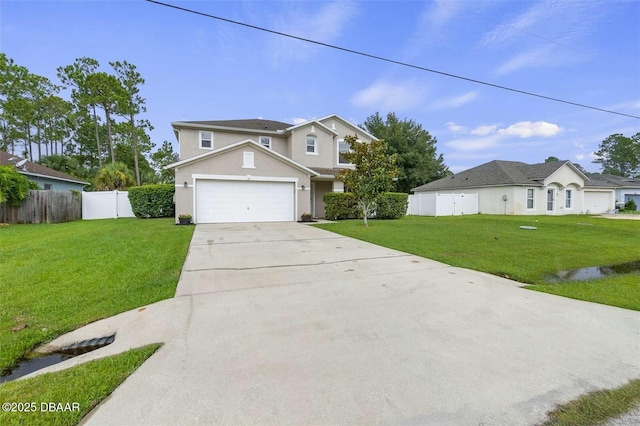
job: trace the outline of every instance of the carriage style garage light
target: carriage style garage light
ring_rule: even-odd
[[[185,189],[186,188],[188,187],[188,183],[185,181],[183,184]]]

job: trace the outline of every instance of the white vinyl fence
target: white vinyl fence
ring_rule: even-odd
[[[135,217],[130,204],[127,191],[102,191],[98,192],[82,192],[82,220],[114,218]]]
[[[409,196],[409,201],[407,215],[430,216],[445,216],[474,214],[478,213],[478,194],[441,194],[417,193]]]

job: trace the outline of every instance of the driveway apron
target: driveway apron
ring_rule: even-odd
[[[120,340],[130,346],[161,340],[166,343],[83,421],[87,424],[338,424],[531,425],[540,422],[553,407],[592,390],[619,386],[640,375],[640,313],[522,289],[518,283],[487,274],[454,267],[295,223],[197,225],[174,299],[93,324],[94,329],[116,329]]]

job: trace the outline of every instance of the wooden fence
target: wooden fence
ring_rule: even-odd
[[[9,223],[57,223],[78,220],[82,219],[82,207],[81,209],[82,198],[80,192],[70,191],[30,190],[29,195],[19,207],[8,206],[5,204],[0,205],[0,222]]]

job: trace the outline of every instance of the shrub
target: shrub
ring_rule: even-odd
[[[635,211],[637,210],[637,206],[634,200],[632,199],[631,199],[625,203],[624,210],[627,211]]]
[[[124,191],[135,184],[135,180],[132,173],[124,163],[120,162],[108,164],[99,170],[94,180],[94,189],[101,191],[108,191],[119,190]]]
[[[327,219],[334,220],[351,218],[355,218],[359,216],[355,196],[351,193],[329,192],[322,197],[325,204],[325,216]]]
[[[132,210],[136,217],[141,218],[174,217],[175,212],[174,199],[175,186],[172,184],[157,184],[155,185],[147,185],[129,188],[128,198],[131,204]]]
[[[408,193],[385,192],[379,195],[376,201],[376,219],[399,219],[406,215],[408,206]]]
[[[0,166],[0,204],[7,203],[13,206],[20,206],[22,203],[29,195],[29,190],[33,189],[35,190],[39,189],[38,185],[21,174],[12,166]]]

